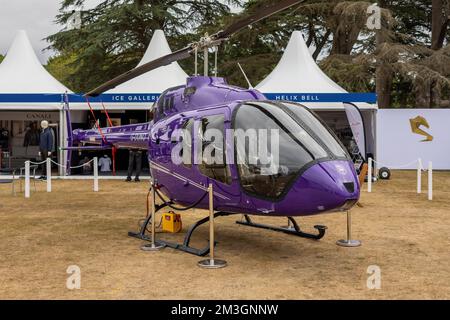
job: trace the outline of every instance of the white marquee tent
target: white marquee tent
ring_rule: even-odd
[[[35,108],[49,110],[60,110],[60,95],[67,91],[71,91],[49,74],[39,61],[24,30],[19,30],[13,42],[0,66],[0,93],[3,97],[0,101],[0,106],[1,110],[20,110],[26,108]],[[45,99],[44,95],[51,96],[49,95],[59,95],[57,103],[49,104],[47,100],[52,99]],[[27,100],[25,95],[32,95]],[[42,97],[36,96],[41,94]]]
[[[344,108],[344,103],[352,103],[358,106],[362,113],[366,128],[366,133],[367,153],[376,154],[376,116],[377,106],[373,103],[374,95],[361,93],[357,94],[349,93],[332,80],[321,70],[312,57],[308,48],[300,31],[294,31],[280,61],[273,71],[260,83],[255,87],[260,91],[269,99],[274,100],[287,100],[301,103],[317,112],[332,128],[336,130],[343,126],[346,120]],[[371,100],[371,103],[363,102]]]
[[[64,142],[63,126],[58,125],[63,121],[62,104],[62,97],[65,92],[72,92],[49,74],[39,61],[25,31],[19,30],[13,42],[0,66],[0,126],[8,131],[10,136],[8,140],[9,150],[2,150],[11,158],[16,158],[20,159],[37,157],[37,146],[24,146],[24,140],[27,128],[34,121],[39,122],[44,119],[59,126],[59,139],[55,145],[61,146]],[[61,151],[57,157],[63,157]]]

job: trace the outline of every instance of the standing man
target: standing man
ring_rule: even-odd
[[[51,157],[52,152],[53,148],[53,135],[50,128],[49,129],[49,125],[48,121],[44,120],[42,121],[41,122],[41,126],[42,130],[40,134],[39,149],[39,156],[41,157],[41,161],[43,161],[50,157]],[[38,178],[41,179],[46,180],[47,178],[46,167],[46,163],[41,164],[41,176]]]
[[[128,173],[126,181],[128,182],[132,181],[132,180],[131,176],[133,172],[134,162],[136,162],[136,171],[135,182],[139,182],[140,181],[139,176],[141,172],[142,164],[142,151],[140,150],[136,150],[130,149],[129,152],[129,156]]]

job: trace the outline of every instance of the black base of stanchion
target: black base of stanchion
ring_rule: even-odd
[[[215,259],[206,259],[198,262],[198,266],[207,269],[215,269],[222,268],[227,266],[227,262],[225,260]]]

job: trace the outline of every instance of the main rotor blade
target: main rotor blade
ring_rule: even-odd
[[[297,4],[304,2],[306,0],[283,0],[285,1],[280,1],[275,4],[271,6],[262,8],[257,11],[252,15],[241,19],[235,22],[228,26],[223,30],[213,36],[217,39],[225,39],[229,37],[233,34],[252,24],[284,10]]]
[[[128,71],[120,75],[92,90],[84,95],[94,97],[127,81],[159,67],[167,65],[175,61],[181,60],[190,57],[191,52],[192,48],[189,46],[159,58],[151,61],[143,65]]]

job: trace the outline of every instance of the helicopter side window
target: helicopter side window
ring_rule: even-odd
[[[164,104],[163,108],[165,113],[169,113],[172,108],[173,110],[174,102],[174,96],[172,96],[164,99]]]
[[[160,116],[158,117],[163,117],[164,115],[164,106],[165,98],[165,94],[162,94],[159,98],[157,104],[157,114]]]
[[[227,184],[231,184],[231,177],[229,169],[225,161],[225,144],[224,121],[224,115],[215,115],[202,118],[198,128],[198,139],[201,143],[201,160],[198,166],[201,173],[213,179]]]

